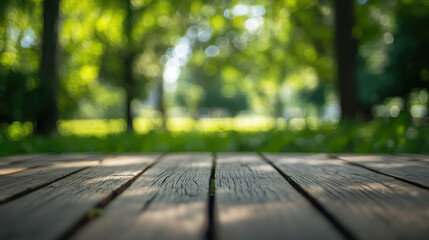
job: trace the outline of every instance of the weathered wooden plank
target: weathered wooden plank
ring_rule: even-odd
[[[16,200],[0,206],[0,239],[52,239],[60,237],[63,233],[69,229],[99,202],[107,197],[116,189],[124,184],[135,176],[155,160],[156,155],[143,155],[127,156],[123,156],[104,160],[99,166],[89,168],[59,181],[53,183],[41,189]]]
[[[2,166],[17,162],[38,158],[42,156],[46,156],[48,154],[22,154],[20,155],[15,155],[3,157],[0,157],[0,166]]]
[[[208,192],[212,157],[208,154],[175,154],[168,155],[138,178],[134,183],[108,206],[101,217],[93,221],[76,233],[75,239],[202,239],[205,232]]]
[[[356,236],[361,239],[426,239],[429,235],[429,192],[425,190],[384,175],[378,174],[360,167],[350,165],[341,160],[328,159],[326,155],[302,155],[302,157],[291,157],[286,154],[265,154],[269,159],[293,180],[318,201]]]
[[[429,190],[429,165],[425,163],[416,161],[405,161],[398,156],[392,155],[368,155],[346,154],[340,154],[339,158],[355,164],[369,168],[393,176],[427,187]]]
[[[403,159],[411,161],[419,161],[429,163],[429,155],[419,154],[397,154],[397,156],[401,159]]]
[[[19,161],[13,162],[13,163],[0,166],[0,176],[19,172],[30,169],[46,166],[60,162],[68,161],[72,161],[83,160],[90,157],[94,158],[98,156],[102,159],[102,155],[94,154],[57,154],[53,155],[41,155],[34,158],[30,158]]]
[[[271,166],[266,163],[256,154],[218,154],[215,178],[215,203],[218,219],[216,227],[220,239],[334,239],[342,238],[339,232],[303,197]]]
[[[55,164],[19,172],[2,176],[0,176],[0,204],[30,192],[54,181],[65,177],[82,169],[99,164],[101,160],[99,160],[100,156],[95,157],[95,159],[89,158],[85,160],[77,161],[60,162]]]

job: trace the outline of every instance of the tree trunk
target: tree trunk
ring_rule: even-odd
[[[165,108],[164,99],[164,88],[163,83],[164,83],[162,75],[159,79],[158,87],[157,91],[158,95],[157,104],[158,105],[157,107],[161,115],[161,120],[162,128],[163,130],[167,130],[166,124],[167,120],[166,112]]]
[[[274,97],[274,101],[272,105],[271,117],[272,115],[274,122],[274,127],[275,129],[279,129],[279,121],[282,117],[283,119],[283,106],[282,101],[280,97],[280,91],[278,88]]]
[[[335,0],[335,13],[336,41],[335,43],[338,68],[337,76],[341,110],[342,114],[342,119],[352,119],[356,117],[358,113],[358,103],[357,98],[358,94],[355,71],[355,50],[356,44],[352,34],[352,30],[354,23],[354,0]]]
[[[43,32],[42,55],[40,67],[40,88],[39,86],[41,107],[36,119],[36,128],[35,130],[37,134],[51,134],[56,132],[56,124],[58,116],[57,109],[57,104],[58,78],[57,72],[58,60],[58,50],[59,52],[58,38],[59,10],[60,0],[43,0]]]
[[[127,132],[134,132],[133,123],[133,116],[131,107],[131,103],[135,95],[135,83],[133,75],[134,50],[133,45],[132,33],[133,23],[133,10],[131,5],[131,1],[127,0],[126,3],[126,13],[124,21],[124,32],[127,38],[127,44],[125,48],[123,59],[124,67],[124,89],[126,93],[126,114]]]
[[[126,102],[126,114],[127,130],[128,132],[132,132],[134,131],[133,124],[133,115],[131,105],[133,99],[135,95],[135,89],[134,91],[135,86],[132,71],[133,59],[133,55],[130,55],[125,57],[124,62],[124,78],[125,82]]]

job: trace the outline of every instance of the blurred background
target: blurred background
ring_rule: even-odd
[[[429,0],[240,0],[177,0],[1,0],[0,5],[0,155],[33,152],[65,152],[230,151],[357,152],[429,152],[428,88],[429,84]]]

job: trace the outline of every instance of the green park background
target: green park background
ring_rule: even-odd
[[[395,153],[429,153],[428,89],[429,83],[429,0],[210,0],[206,1],[194,0],[0,0],[0,155],[40,152],[171,152],[180,151],[235,151]]]

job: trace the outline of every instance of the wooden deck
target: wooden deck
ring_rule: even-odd
[[[259,239],[429,239],[429,155],[357,155],[241,153],[177,153],[173,154],[132,154],[112,155],[90,154],[45,154],[16,156],[0,158],[0,239]]]

